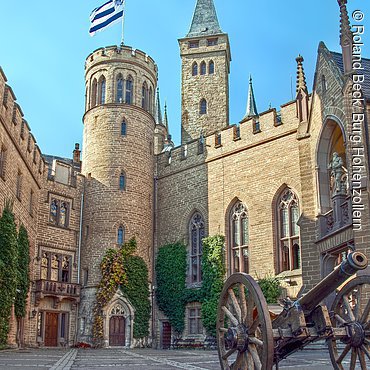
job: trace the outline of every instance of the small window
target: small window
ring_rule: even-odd
[[[126,136],[127,132],[127,125],[125,120],[123,120],[121,124],[121,136]]]
[[[123,173],[121,173],[119,183],[120,190],[122,191],[126,190],[126,181],[125,174]]]
[[[325,94],[327,90],[327,84],[325,75],[322,75],[321,79],[322,89],[322,93]]]
[[[16,189],[16,195],[19,200],[21,200],[21,195],[22,179],[22,174],[19,170],[17,174]]]
[[[30,191],[29,206],[29,214],[32,215],[33,215],[33,209],[34,197],[34,193],[32,189]]]
[[[117,244],[122,245],[123,245],[124,241],[124,230],[123,226],[121,226],[118,228],[117,237]]]
[[[198,75],[198,65],[195,61],[192,67],[192,75],[194,76]]]
[[[240,139],[240,126],[234,126],[233,131],[233,139],[236,140]]]
[[[144,110],[148,110],[148,97],[149,93],[148,88],[146,83],[145,81],[142,87],[142,107]]]
[[[183,147],[182,145],[182,159],[183,159],[187,158],[188,154],[188,147],[186,143]]]
[[[153,114],[153,91],[151,86],[150,85],[149,92],[149,113]]]
[[[199,48],[199,41],[189,41],[189,48]]]
[[[91,107],[95,107],[97,104],[97,81],[95,78],[92,83],[91,96]]]
[[[5,175],[6,157],[6,149],[3,147],[1,147],[0,156],[0,177],[3,179],[5,179]]]
[[[126,81],[126,86],[125,99],[125,103],[128,104],[133,104],[133,80],[131,76],[130,75]]]
[[[194,335],[203,334],[203,327],[201,319],[201,309],[199,308],[190,308],[189,311],[189,333],[190,335]]]
[[[221,134],[219,133],[217,134],[215,134],[215,147],[220,147],[222,144],[221,138]]]
[[[214,39],[207,39],[207,46],[214,46],[218,44],[218,39],[216,38],[212,38]]]
[[[200,69],[200,73],[201,75],[205,75],[206,73],[206,63],[203,61],[201,64]]]
[[[102,77],[99,82],[99,104],[105,104],[106,88],[106,81],[104,77]]]
[[[259,121],[255,121],[253,124],[253,133],[257,133],[261,132],[260,123]]]
[[[205,136],[201,135],[198,142],[198,154],[203,154],[204,152],[204,148],[205,142],[204,137]]]
[[[202,115],[207,114],[207,101],[204,99],[202,99],[200,103],[200,114]]]
[[[214,74],[215,70],[215,66],[213,61],[210,61],[209,64],[209,74]]]
[[[123,101],[123,78],[121,74],[119,74],[117,78],[117,85],[116,102],[118,103],[122,103]]]
[[[66,339],[67,325],[67,315],[66,313],[62,313],[60,317],[61,321],[60,334],[60,338]]]

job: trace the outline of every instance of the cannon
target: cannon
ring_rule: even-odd
[[[259,285],[250,275],[243,273],[232,274],[225,282],[219,301],[216,327],[219,358],[222,370],[271,370],[275,364],[277,370],[280,361],[309,344],[322,339],[326,340],[333,368],[341,370],[370,369],[370,275],[353,276],[359,271],[367,268],[368,260],[364,254],[356,251],[349,254],[346,260],[344,261],[315,287],[296,301],[287,301],[280,314],[275,315],[268,310],[268,306]],[[338,291],[330,310],[322,301],[332,293]]]

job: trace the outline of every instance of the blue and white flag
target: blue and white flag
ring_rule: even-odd
[[[97,32],[101,31],[110,26],[120,21],[124,14],[124,0],[110,0],[103,5],[94,9],[90,16],[91,24],[89,32],[92,37]]]

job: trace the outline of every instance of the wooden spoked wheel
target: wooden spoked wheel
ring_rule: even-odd
[[[345,328],[347,333],[346,337],[341,339],[330,338],[328,341],[330,356],[334,369],[345,370],[366,369],[370,369],[370,276],[366,275],[357,277],[347,283],[338,293],[332,305],[332,321],[333,327],[338,327]]]
[[[222,370],[243,370],[247,369],[260,370],[268,370],[272,369],[274,357],[274,347],[272,327],[268,309],[266,301],[259,286],[251,276],[243,273],[237,273],[230,276],[227,280],[222,291],[218,307],[217,328],[217,333],[218,353]]]

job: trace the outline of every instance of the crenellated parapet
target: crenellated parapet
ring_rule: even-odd
[[[16,101],[16,97],[12,89],[7,83],[7,79],[1,67],[0,68],[0,117],[1,123],[7,135],[4,135],[1,141],[5,150],[12,144],[7,142],[10,140],[18,152],[28,169],[32,174],[39,187],[41,187],[41,183],[46,167],[40,148],[39,148],[28,124],[24,117],[23,111]]]

